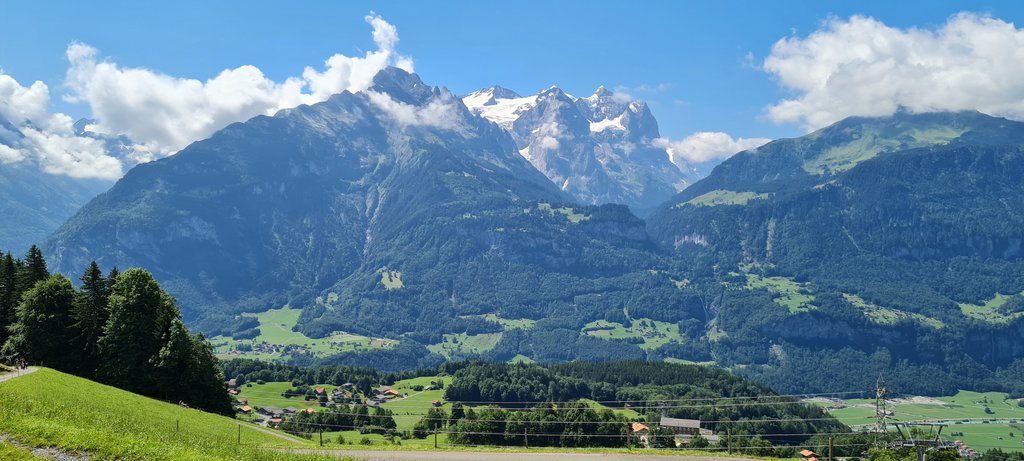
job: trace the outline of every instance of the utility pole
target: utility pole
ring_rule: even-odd
[[[887,431],[887,425],[886,421],[887,413],[885,400],[886,398],[886,390],[883,376],[880,374],[876,384],[876,393],[875,412],[876,422],[874,431],[875,433],[875,448],[881,448],[883,443],[883,439],[879,437]]]

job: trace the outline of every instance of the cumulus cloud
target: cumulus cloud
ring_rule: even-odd
[[[656,147],[666,149],[672,162],[681,168],[684,168],[691,164],[698,164],[723,160],[738,152],[758,147],[770,141],[770,139],[762,138],[733,138],[724,132],[698,132],[681,140],[673,141],[666,138],[660,138],[653,140],[652,144]]]
[[[122,165],[117,159],[108,155],[102,142],[91,138],[77,136],[70,118],[63,114],[50,114],[48,110],[50,99],[48,86],[39,81],[24,87],[9,75],[0,74],[0,117],[6,120],[17,133],[10,132],[10,129],[3,129],[5,144],[0,144],[0,163],[7,164],[29,162],[49,173],[84,178],[116,179],[122,175]]]
[[[767,108],[769,119],[781,123],[799,122],[809,129],[818,128],[852,115],[871,116],[889,115],[902,108],[914,112],[978,109],[983,112],[1019,119],[1024,118],[1024,79],[1019,78],[1024,70],[1024,31],[1007,22],[987,16],[961,12],[936,29],[894,28],[870,17],[856,16],[846,19],[833,18],[824,23],[822,28],[805,37],[789,37],[775,43],[770,54],[763,62],[763,69],[776,77],[782,86],[793,91],[795,95]]]
[[[0,163],[5,164],[17,163],[25,159],[25,155],[19,150],[0,143]]]
[[[126,68],[99,58],[97,49],[84,44],[71,44],[66,53],[70,63],[65,84],[70,89],[69,101],[89,104],[97,123],[95,129],[103,133],[123,134],[162,155],[173,153],[193,141],[207,137],[228,124],[262,114],[272,114],[280,109],[323,101],[331,95],[344,91],[356,92],[368,88],[379,71],[389,65],[396,65],[412,72],[412,61],[394,51],[399,39],[396,28],[377,15],[372,13],[364,18],[371,25],[377,49],[356,57],[336,54],[326,59],[323,70],[306,67],[300,76],[276,82],[266,77],[258,67],[248,65],[226,70],[206,81],[172,76],[143,68]]]
[[[365,93],[371,103],[383,111],[394,122],[403,127],[416,126],[422,126],[453,130],[459,126],[459,114],[455,104],[455,98],[449,93],[444,93],[440,96],[436,97],[423,106],[419,107],[394,100],[390,95],[373,91],[366,91]]]
[[[86,44],[72,42],[65,53],[69,63],[64,84],[69,91],[64,97],[68,102],[88,104],[95,122],[85,129],[92,134],[77,135],[69,116],[49,113],[50,91],[45,83],[38,81],[24,87],[12,77],[0,72],[0,116],[12,124],[17,133],[7,133],[4,144],[0,144],[0,163],[33,162],[46,172],[82,178],[118,179],[126,167],[172,154],[194,141],[205,138],[231,123],[303,104],[317,103],[343,91],[360,92],[372,85],[373,77],[386,66],[394,65],[412,73],[413,60],[397,53],[398,29],[373,12],[364,18],[371,27],[376,49],[354,57],[336,54],[326,59],[322,69],[307,67],[297,76],[278,82],[266,77],[258,67],[247,65],[225,70],[205,81],[168,75],[150,69],[125,67],[101,58],[98,50]],[[414,123],[443,126],[447,112],[441,102],[412,113]],[[99,135],[124,135],[137,144],[115,156]],[[11,130],[0,127],[0,136]]]

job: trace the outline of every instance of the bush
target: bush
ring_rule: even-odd
[[[372,445],[372,441],[367,437],[362,437],[359,442],[362,445]]]
[[[345,444],[345,440],[343,436],[344,435],[339,434],[336,439],[336,443],[340,445],[341,445]]]

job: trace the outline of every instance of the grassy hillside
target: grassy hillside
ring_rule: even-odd
[[[114,458],[122,460],[304,460],[328,459],[309,455],[289,455],[263,450],[257,447],[310,447],[302,441],[291,442],[260,431],[231,419],[150,399],[49,369],[42,369],[32,374],[0,383],[0,433],[27,445],[38,447],[56,447],[64,451],[89,453],[101,459]],[[0,455],[5,459],[33,459],[31,455],[9,445],[0,445]]]

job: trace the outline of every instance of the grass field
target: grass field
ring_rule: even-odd
[[[804,312],[816,309],[818,308],[812,304],[815,299],[813,295],[809,293],[806,286],[788,277],[762,277],[755,274],[747,273],[747,288],[752,289],[765,289],[775,295],[774,302],[786,308],[792,313]]]
[[[1014,296],[996,293],[994,297],[979,305],[963,303],[959,304],[962,313],[966,316],[991,323],[1001,324],[1008,323],[1024,315],[1024,312],[1020,312],[1007,314],[999,310]]]
[[[501,338],[502,333],[487,333],[476,335],[468,335],[464,333],[457,334],[443,334],[443,342],[436,344],[428,345],[427,349],[448,358],[457,353],[470,354],[478,354],[489,351],[495,347]]]
[[[306,442],[290,442],[259,431],[233,419],[201,412],[147,398],[48,369],[42,369],[32,374],[0,383],[0,432],[22,443],[36,447],[55,447],[67,452],[83,452],[101,459],[148,460],[317,460],[330,458],[302,455],[290,455],[263,450],[256,447],[310,447]],[[0,448],[0,454],[16,453],[20,450],[5,446]],[[26,459],[23,454],[15,454],[9,459]]]
[[[713,190],[683,203],[674,206],[678,208],[686,205],[699,206],[739,205],[744,205],[752,200],[760,200],[768,198],[768,194],[751,192],[739,192],[727,190]]]
[[[325,338],[310,338],[299,332],[293,331],[302,310],[285,307],[255,314],[242,314],[256,318],[259,322],[260,335],[250,340],[238,340],[228,337],[218,336],[210,339],[219,358],[241,357],[272,361],[284,359],[292,352],[308,351],[315,356],[321,357],[341,352],[367,349],[392,348],[398,341],[381,338],[373,338],[341,332],[337,332]],[[251,351],[239,351],[238,347],[243,344],[253,347]]]
[[[252,383],[251,388],[247,385],[239,388],[240,392],[237,398],[247,400],[249,405],[255,407],[261,407],[272,406],[280,408],[293,407],[300,409],[312,408],[317,409],[321,408],[318,401],[307,401],[301,396],[296,396],[288,398],[280,395],[293,386],[288,382],[268,382],[264,384]],[[324,387],[330,391],[338,386],[328,385],[312,386],[313,387]]]
[[[546,212],[553,216],[557,213],[566,217],[571,223],[576,224],[591,219],[591,216],[578,213],[572,208],[567,207],[553,208],[551,204],[542,202],[538,204],[538,209],[543,212]],[[526,209],[525,212],[529,213],[532,209]]]
[[[633,319],[629,328],[620,323],[599,320],[588,323],[582,329],[583,334],[603,339],[621,339],[638,338],[644,341],[640,347],[644,349],[655,349],[671,342],[683,343],[683,339],[680,333],[678,324],[653,320],[645,318]]]
[[[425,389],[430,386],[430,382],[440,380],[446,386],[452,382],[452,377],[420,377],[406,380],[398,381],[391,387],[407,395],[407,398],[390,401],[380,405],[393,412],[398,431],[411,431],[416,422],[431,408],[434,400],[443,401],[444,389],[416,391],[412,387],[418,385]],[[450,403],[442,405],[446,410],[450,410]]]
[[[1016,399],[1007,399],[1007,394],[994,392],[984,393],[961,391],[953,396],[940,397],[923,401],[909,401],[901,400],[888,402],[888,409],[895,413],[890,422],[927,420],[950,420],[951,424],[943,429],[944,438],[961,440],[980,451],[998,448],[1005,450],[1024,451],[1022,435],[1024,435],[1024,408],[1019,407]],[[846,408],[831,408],[830,413],[844,423],[853,426],[869,425],[874,423],[874,400],[857,399],[845,401]]]
[[[946,325],[940,321],[920,314],[901,311],[875,305],[864,300],[858,296],[844,293],[843,297],[856,307],[863,310],[866,316],[875,323],[883,325],[892,325],[898,322],[908,320],[912,320],[934,328],[942,328]]]

